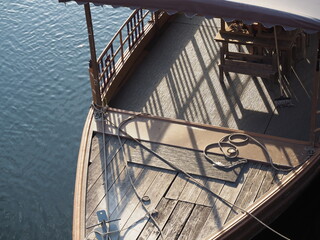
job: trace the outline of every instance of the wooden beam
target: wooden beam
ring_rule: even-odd
[[[92,21],[90,7],[89,3],[85,3],[84,6],[86,18],[87,27],[89,44],[90,46],[90,51],[91,59],[89,65],[89,70],[90,80],[92,92],[93,101],[96,106],[101,107],[102,105],[101,99],[100,88],[98,78],[98,69],[96,53],[94,35]]]
[[[317,118],[317,111],[319,95],[319,91],[320,71],[319,72],[320,65],[320,33],[318,33],[318,42],[316,59],[316,63],[314,75],[312,91],[312,98],[311,113],[310,132],[310,140],[314,145],[316,144],[316,140]]]
[[[192,123],[184,121],[147,115],[144,115],[127,123],[122,129],[135,138],[140,140],[199,151],[202,151],[209,144],[218,142],[223,137],[229,134],[238,133],[243,133],[254,137],[264,145],[268,151],[274,163],[281,166],[296,166],[303,162],[307,156],[305,149],[309,142],[295,140],[255,133],[251,132],[201,124]],[[266,163],[270,162],[263,149],[252,141],[250,141],[246,144],[238,146],[239,153],[239,157]],[[109,108],[107,119],[112,122],[117,126],[124,120],[137,113],[114,109]],[[117,135],[117,129],[113,126],[107,124],[104,129],[106,134]],[[93,125],[93,130],[101,133],[102,129],[97,121]],[[210,148],[209,153],[221,154],[220,148]]]

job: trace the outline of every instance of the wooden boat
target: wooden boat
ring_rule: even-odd
[[[318,124],[317,116],[319,87],[319,42],[320,20],[316,1],[306,0],[302,6],[296,1],[290,2],[291,10],[286,10],[282,3],[269,0],[270,6],[263,2],[258,6],[247,1],[189,1],[181,3],[177,1],[107,0],[76,0],[84,5],[88,29],[91,56],[89,71],[93,102],[84,127],[79,154],[74,196],[73,239],[250,239],[282,213],[319,171]],[[136,8],[98,58],[96,56],[89,3],[132,7]],[[169,15],[165,12],[173,13],[180,12],[197,16],[189,18],[182,14]],[[235,16],[239,21],[227,20]]]

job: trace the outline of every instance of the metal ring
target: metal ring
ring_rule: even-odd
[[[149,203],[151,201],[149,197],[150,196],[143,196],[141,200],[145,203]]]
[[[247,142],[248,142],[249,138],[245,135],[241,134],[231,134],[228,138],[229,142],[235,144],[240,145],[238,144],[243,144]]]

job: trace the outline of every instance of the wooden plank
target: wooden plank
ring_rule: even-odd
[[[252,54],[240,52],[229,52],[227,53],[226,54],[226,58],[229,59],[245,60],[254,61],[261,63],[272,63],[272,58],[271,56],[259,55]]]
[[[108,211],[111,213],[116,209],[119,204],[126,195],[130,188],[132,188],[132,187],[128,174],[129,173],[132,180],[134,182],[138,179],[144,168],[144,166],[138,165],[130,164],[128,171],[122,171],[118,178],[111,187],[108,191],[108,199],[109,197],[108,204]]]
[[[235,200],[235,205],[236,205],[244,209],[245,209],[255,201],[258,192],[260,188],[267,171],[270,167],[266,165],[257,164],[251,166],[251,169],[246,179],[241,191],[238,196],[236,202]],[[226,218],[226,222],[230,220],[237,215],[239,214],[237,212],[231,211],[227,219]]]
[[[202,189],[196,201],[196,204],[212,207],[217,199],[213,194],[204,189]],[[206,183],[205,184],[206,188],[210,189],[212,192],[218,195],[219,195],[225,183],[226,182],[221,180],[215,179],[208,179]]]
[[[277,71],[273,70],[273,66],[270,64],[256,62],[252,61],[253,62],[246,60],[226,59],[225,59],[225,63],[224,67],[227,66],[234,67],[238,66],[240,68],[242,67],[246,69],[255,68],[256,68],[257,72],[259,71],[264,72],[270,72],[277,73],[275,72]]]
[[[227,205],[222,201],[217,199],[214,204],[212,210],[209,215],[204,225],[202,230],[197,239],[206,239],[216,231],[222,228],[231,210],[231,207]],[[236,201],[237,197],[243,186],[243,183],[251,169],[250,168],[251,163],[244,166],[244,172],[243,174],[236,183],[226,183],[219,194],[220,197],[224,199],[233,204]]]
[[[179,148],[158,144],[155,143],[141,142],[145,147],[152,150],[169,162],[174,165],[169,165],[161,159],[157,157],[153,154],[144,149],[132,140],[127,139],[127,143],[126,148],[128,147],[127,153],[127,160],[130,162],[171,170],[181,169],[187,173],[202,176],[213,178],[221,179],[226,181],[235,182],[241,170],[242,166],[234,167],[234,168],[225,170],[214,166],[204,156],[202,152]],[[219,155],[210,155],[216,161],[221,162],[227,165],[231,163],[224,157]],[[171,167],[176,165],[177,169],[173,167]]]
[[[103,145],[102,134],[98,133],[96,133],[95,137],[92,139],[91,152],[92,153],[90,159],[91,164],[89,166],[88,176],[87,191],[89,190],[101,175],[104,171],[104,159],[103,161],[104,156],[103,152],[104,148]],[[105,150],[106,152],[107,164],[109,164],[111,160],[112,160],[114,156],[120,149],[120,144],[117,138],[113,136],[107,135],[106,136],[106,145]]]
[[[217,33],[217,34],[214,39],[219,42],[223,42],[228,43],[245,45],[254,46],[260,47],[271,48],[275,49],[275,42],[273,38],[256,37],[250,36],[251,35],[246,36],[242,34],[240,35],[232,33],[222,32],[224,33]],[[292,38],[288,40],[278,40],[278,46],[280,50],[289,50],[292,48],[293,44],[294,38]]]
[[[158,214],[154,217],[157,223],[161,229],[162,229],[170,216],[175,207],[178,202],[177,200],[173,200],[164,198],[162,198],[157,207],[156,210],[158,210]],[[146,240],[157,239],[160,233],[159,229],[156,227],[152,220],[149,220],[145,227],[141,233],[138,238],[138,240]]]
[[[212,209],[209,207],[198,205],[196,205],[192,212],[179,237],[178,240],[189,240],[196,239],[196,238],[200,233],[205,222]]]
[[[132,136],[138,139],[152,142],[156,142],[168,145],[201,151],[209,144],[218,142],[223,137],[229,134],[236,133],[245,133],[255,138],[265,146],[273,160],[275,164],[286,166],[296,166],[305,159],[306,155],[304,148],[309,143],[305,142],[265,135],[237,130],[233,130],[221,127],[207,126],[200,127],[199,125],[188,124],[180,122],[175,122],[170,119],[166,119],[147,116],[143,116],[129,122],[123,129]],[[239,157],[262,162],[268,163],[269,160],[261,147],[252,142],[239,146]],[[110,120],[111,120],[117,125],[132,115],[128,113],[122,113],[110,111],[108,115]],[[109,134],[116,134],[116,129],[112,126],[106,124],[105,131]],[[221,154],[220,150],[217,148],[209,150],[214,153]]]
[[[109,140],[110,148],[110,152],[113,154],[108,154],[107,161],[108,162],[107,169],[107,178],[108,190],[112,186],[124,169],[125,167],[125,161],[126,155],[120,149],[120,143],[114,138]],[[105,182],[105,176],[103,162],[102,160],[102,165],[100,169],[101,173],[98,178],[87,192],[86,207],[86,218],[88,219],[92,214],[97,205],[98,205],[105,196],[106,192],[106,188],[104,184]],[[110,143],[119,143],[114,145]]]
[[[126,192],[124,197],[120,201],[114,211],[110,213],[110,219],[116,219],[127,214],[129,217],[133,211],[137,206],[139,202],[132,187]],[[139,194],[143,195],[147,190],[158,174],[158,172],[148,167],[145,167],[142,172],[139,176],[134,183]],[[109,209],[107,205],[108,201],[105,196],[99,203],[94,210],[95,212],[100,210],[104,210]],[[97,218],[93,213],[87,220],[87,226],[91,226],[97,223]],[[111,226],[113,229],[118,230],[118,224],[114,222]],[[89,232],[93,229],[88,229]]]
[[[277,70],[272,68],[274,67],[270,64],[259,63],[251,62],[240,60],[235,60],[225,59],[225,63],[221,65],[218,67],[222,67],[223,71],[227,72],[231,72],[249,75],[254,76],[259,76],[265,78],[270,78],[271,76],[276,74]]]
[[[142,205],[139,203],[135,210],[131,214],[127,220],[122,214],[119,223],[121,229],[127,229],[121,232],[120,239],[136,239],[140,234],[144,227],[148,221],[148,217],[146,217],[146,212]],[[150,198],[150,202],[146,206],[149,212],[154,210],[172,182],[175,176],[175,173],[171,171],[167,171],[163,170],[165,171],[160,172],[157,176],[144,195],[140,196],[147,196]]]
[[[190,203],[179,201],[167,222],[162,232],[163,234],[163,238],[167,240],[171,240],[176,239],[178,238],[181,232],[191,213],[195,205]]]
[[[197,200],[203,188],[193,181],[189,179],[186,184],[182,191],[180,197],[179,195],[179,200],[191,203],[195,203]],[[205,185],[206,183],[208,178],[204,177],[193,176],[196,180]]]
[[[85,215],[87,220],[91,215],[92,215],[94,210],[96,207],[104,197],[105,197],[106,193],[104,185],[104,178],[102,174],[95,183],[90,189],[87,193],[86,200],[86,213]]]
[[[185,175],[181,173],[178,173],[178,174],[173,182],[173,183],[170,187],[166,195],[166,198],[172,199],[176,200],[180,198],[179,197],[184,188],[188,181]]]
[[[272,187],[277,186],[281,184],[281,180],[288,174],[290,173],[286,172],[278,172],[278,171],[271,168],[266,174],[265,177],[257,194],[256,197],[255,201],[256,201],[271,189]]]
[[[76,240],[84,239],[86,230],[85,227],[86,224],[85,219],[86,191],[87,175],[89,158],[90,150],[92,135],[92,131],[93,111],[91,108],[88,113],[87,117],[82,134],[79,152],[78,156],[76,176],[75,185],[73,207],[73,221],[72,238]]]

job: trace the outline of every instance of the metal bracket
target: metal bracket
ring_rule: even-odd
[[[108,219],[105,210],[100,210],[102,211],[97,211],[98,222],[99,221],[101,225],[100,229],[99,227],[95,233],[97,239],[100,240],[111,240],[107,233],[108,233],[108,225],[107,227]],[[100,233],[102,234],[99,234]]]

